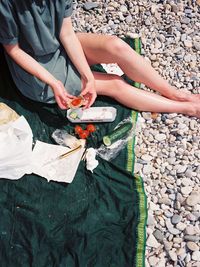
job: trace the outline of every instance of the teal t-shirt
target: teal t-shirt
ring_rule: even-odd
[[[68,58],[59,40],[59,36],[62,24],[64,18],[71,16],[73,8],[72,5],[72,0],[2,0],[0,2],[0,43],[5,44],[19,44],[20,48],[33,57],[44,67],[58,79],[62,81],[69,93],[76,94],[80,91],[80,79],[78,73]],[[6,57],[13,78],[19,90],[26,96],[37,101],[50,103],[55,102],[53,93],[51,89],[41,81],[27,72],[18,65],[7,55]]]

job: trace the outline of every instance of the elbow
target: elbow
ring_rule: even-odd
[[[73,34],[73,33],[66,31],[62,31],[60,34],[59,39],[62,44],[66,43],[71,40],[72,40]]]
[[[20,49],[18,44],[14,44],[16,45],[5,45],[3,46],[6,52],[9,56],[14,57],[18,52]]]
[[[61,43],[66,42],[72,38],[73,38],[73,37],[75,34],[72,26],[71,19],[69,18],[65,18],[62,25],[60,33],[59,38],[61,42]]]

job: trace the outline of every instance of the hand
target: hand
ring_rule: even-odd
[[[83,79],[82,78],[82,83],[83,85],[81,95],[85,98],[86,102],[84,109],[85,108],[89,108],[94,102],[97,96],[96,90],[95,87],[95,80],[93,79],[89,79],[91,80],[86,81]]]
[[[54,82],[51,86],[52,89],[54,93],[56,101],[58,105],[61,109],[67,109],[68,107],[67,103],[72,99],[75,97],[67,93],[65,88],[62,82],[58,80]]]

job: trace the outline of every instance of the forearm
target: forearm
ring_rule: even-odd
[[[60,40],[67,54],[79,72],[82,78],[86,80],[88,80],[93,79],[93,75],[91,70],[86,59],[84,52],[78,39],[76,35],[73,30],[69,31],[65,31],[65,29],[64,28],[62,32],[61,30]],[[65,26],[66,28],[69,26]]]
[[[38,79],[51,86],[57,81],[54,76],[50,73],[43,67],[33,58],[28,54],[21,49],[18,45],[11,45],[9,46],[4,46],[5,49],[9,56],[22,68],[29,73],[38,78]]]

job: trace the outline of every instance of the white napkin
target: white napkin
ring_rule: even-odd
[[[82,148],[69,155],[65,158],[57,160],[57,157],[71,150],[69,148],[59,145],[55,145],[49,144],[39,141],[37,141],[34,148],[33,152],[32,163],[32,172],[45,178],[49,181],[50,180],[61,182],[71,183],[73,180],[80,162],[85,148],[84,149],[85,142],[82,143]]]

